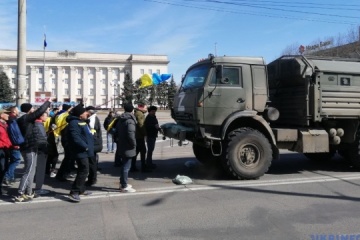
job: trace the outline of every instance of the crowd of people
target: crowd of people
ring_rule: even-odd
[[[85,108],[83,104],[79,104],[74,107],[64,104],[59,108],[50,108],[51,103],[47,101],[35,110],[31,103],[24,103],[20,106],[20,110],[15,106],[0,111],[0,196],[7,195],[7,187],[15,184],[15,170],[23,158],[24,167],[17,191],[17,195],[12,199],[16,202],[26,202],[49,192],[42,188],[46,174],[60,181],[66,181],[70,178],[74,178],[68,197],[71,202],[80,202],[80,197],[92,194],[85,188],[97,184],[97,173],[99,169],[99,153],[103,148],[101,124],[95,108],[91,105]],[[140,152],[141,172],[151,172],[157,167],[152,161],[152,157],[158,132],[161,131],[155,114],[158,109],[154,106],[148,107],[144,104],[139,104],[136,108],[131,104],[124,104],[124,112],[109,112],[103,123],[106,133],[106,154],[115,152],[114,163],[116,167],[120,167],[120,192],[129,193],[137,191],[128,182],[128,173],[139,171],[136,165],[137,156]],[[61,143],[64,150],[64,155],[59,169],[55,168],[59,158],[57,139],[61,139]]]

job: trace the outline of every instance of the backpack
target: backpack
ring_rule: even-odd
[[[25,141],[25,140],[21,132],[17,122],[18,121],[14,120],[9,123],[8,124],[8,129],[7,127],[9,137],[12,144],[16,146],[18,146],[24,143]]]

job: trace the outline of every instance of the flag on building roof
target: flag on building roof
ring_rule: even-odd
[[[46,34],[44,34],[44,41],[43,45],[44,43],[44,48],[48,47],[47,46],[46,38]]]
[[[141,83],[140,87],[142,88],[154,85],[157,85],[171,78],[172,75],[170,74],[161,74],[153,73],[152,75],[148,74],[144,74],[141,78],[140,77]]]

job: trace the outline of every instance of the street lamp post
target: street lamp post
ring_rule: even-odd
[[[115,95],[116,91],[116,88],[119,87],[120,87],[120,82],[115,80],[113,80],[113,82],[109,84],[113,87],[113,104],[112,109],[113,107],[113,112],[115,112],[115,107],[116,103],[115,105],[116,97],[116,93]]]

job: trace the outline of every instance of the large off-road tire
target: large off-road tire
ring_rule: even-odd
[[[197,160],[201,162],[203,164],[207,166],[213,166],[219,163],[220,159],[220,157],[214,156],[213,155],[210,148],[207,148],[198,144],[194,143],[193,144],[193,152]]]
[[[228,137],[228,141],[225,154],[223,160],[232,176],[238,179],[256,179],[264,175],[268,170],[271,164],[272,158],[272,149],[271,145],[268,140],[263,134],[256,130],[249,128],[240,128],[229,133]]]
[[[360,134],[359,129],[357,135],[357,136],[355,141],[353,143],[348,145],[347,150],[346,148],[342,150],[340,154],[349,161],[351,165],[358,169],[360,169]]]

